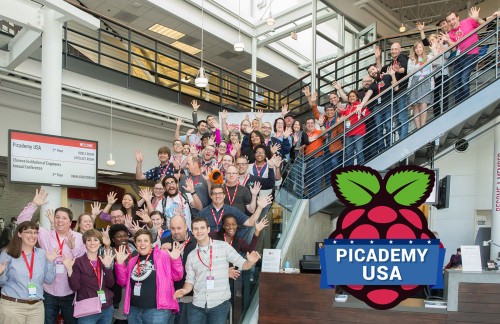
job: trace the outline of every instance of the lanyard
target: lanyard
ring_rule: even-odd
[[[93,270],[96,275],[99,289],[102,287],[101,284],[102,274],[100,270],[100,264],[98,260],[96,260],[97,265],[95,268],[91,261],[92,260],[88,259],[91,266]]]
[[[226,234],[225,233],[223,234],[224,240],[225,241],[227,242],[226,239]],[[233,244],[233,239],[231,239],[232,240],[228,243],[232,246]]]
[[[188,236],[188,237],[184,242],[182,246],[182,250],[184,250],[185,246],[190,242],[191,237]]]
[[[200,253],[200,249],[198,248],[197,254],[200,261],[204,266],[208,268],[211,273],[212,265],[212,242],[210,239],[210,254],[209,265],[207,266],[203,261],[201,258]]]
[[[217,226],[217,230],[220,223],[224,213],[224,208],[221,209],[221,211],[219,219],[217,221],[216,215],[214,211],[215,208],[212,208],[212,214],[215,222]]]
[[[258,164],[254,164],[254,167],[258,177],[261,177],[261,173],[265,172],[263,171],[267,165],[267,163],[263,163],[265,164],[259,169],[260,168],[256,165]]]
[[[141,273],[140,262],[140,255],[138,256],[137,265],[137,274],[139,277]],[[151,254],[152,250],[148,253],[148,254],[145,260],[144,261],[144,265],[146,264]]]
[[[128,258],[129,260],[132,256],[132,254],[129,246],[127,242],[126,248],[128,253]]]
[[[193,181],[193,185],[199,184],[198,183],[200,175],[199,174],[196,178],[196,180],[193,180],[193,177],[192,175],[191,177],[191,181],[192,179]]]
[[[152,202],[152,205],[153,209],[157,209],[156,208],[159,202],[160,203],[162,201],[163,197],[163,196],[158,199],[157,197],[153,197],[151,204]]]
[[[243,185],[241,186],[245,186],[249,178],[249,177],[248,173],[243,180],[243,181],[241,184],[238,178],[238,184]]]
[[[22,251],[22,255],[26,265],[28,269],[29,274],[29,278],[31,282],[33,275],[34,261],[34,257],[35,251],[33,248],[31,258],[31,265],[29,264],[24,251]]]
[[[236,197],[238,189],[238,185],[236,185],[236,190],[235,188],[234,194],[231,200],[231,196],[229,191],[228,188],[227,184],[225,187],[227,194],[229,202],[229,204],[231,207]]]
[[[163,176],[165,175],[170,168],[170,164],[172,163],[168,162],[164,165],[163,171],[160,172],[160,175]],[[160,165],[160,171],[163,166],[161,165]]]
[[[386,85],[385,84],[385,83],[381,80],[382,81],[377,83],[378,89],[378,94],[382,93],[381,92],[381,88]]]
[[[62,255],[63,248],[64,244],[64,239],[62,240],[62,244],[59,238],[59,236],[56,231],[56,236],[60,252],[60,255]]]

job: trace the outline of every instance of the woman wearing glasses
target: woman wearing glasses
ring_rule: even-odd
[[[29,221],[25,221],[18,225],[15,231],[12,239],[5,250],[0,255],[0,286],[2,286],[2,293],[0,297],[0,323],[43,323],[45,314],[43,302],[43,283],[52,283],[55,279],[55,265],[54,261],[59,254],[57,248],[47,255],[43,249],[35,247],[38,240],[38,231],[39,227],[35,222]]]

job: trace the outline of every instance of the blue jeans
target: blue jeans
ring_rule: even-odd
[[[77,324],[76,320],[73,316],[73,304],[74,294],[69,295],[60,297],[51,295],[44,291],[44,298],[45,320],[45,324],[54,324],[60,311],[62,313],[63,319],[65,324]]]
[[[151,309],[146,309],[130,306],[130,311],[128,317],[128,322],[134,324],[164,324],[168,323],[171,312],[170,310],[150,308]]]
[[[111,324],[113,319],[114,309],[115,308],[111,305],[112,306],[105,309],[102,309],[101,313],[87,316],[79,318],[78,320],[78,324]]]
[[[378,151],[383,151],[386,146],[390,146],[391,142],[390,143],[391,127],[391,105],[386,105],[388,106],[383,107],[381,111],[379,107],[374,107],[374,113],[376,113],[375,118],[375,122],[377,130],[377,139],[373,140],[378,142]],[[386,131],[386,135],[384,137],[383,131],[385,126]]]
[[[221,304],[215,307],[211,308],[203,308],[193,305],[191,310],[190,319],[190,324],[225,324],[228,317],[231,305],[230,301],[226,300]]]
[[[351,136],[347,136],[346,139],[346,164],[347,166],[355,164],[354,163],[354,149],[356,149],[357,161],[357,165],[363,165],[364,163],[363,140],[363,136],[361,135],[355,135]]]
[[[400,140],[405,138],[408,134],[409,125],[408,123],[407,100],[407,95],[398,96],[394,104],[395,110],[395,114],[397,114],[397,118],[399,123],[398,131],[399,137]]]
[[[322,183],[325,183],[323,178],[324,174],[323,161],[323,156],[317,156],[308,161],[304,176],[304,183],[307,187],[309,197],[311,197],[318,193],[322,190]]]
[[[342,150],[331,153],[328,146],[324,151],[324,173],[329,174],[335,169],[342,163],[341,159],[342,155]]]
[[[471,73],[475,68],[480,55],[476,54],[465,54],[460,57],[457,60],[453,65],[453,70],[455,74],[453,78],[455,87],[456,94],[455,99],[455,103],[457,103],[468,98],[470,91],[470,86],[469,82]]]
[[[179,302],[179,313],[175,314],[172,314],[170,317],[169,324],[189,324],[190,322],[190,316],[192,307],[192,303],[187,303]]]

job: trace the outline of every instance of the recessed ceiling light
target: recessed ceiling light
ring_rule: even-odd
[[[190,54],[195,55],[200,52],[201,52],[201,49],[188,45],[179,41],[176,41],[171,44],[170,45],[175,47],[181,50]]]
[[[155,32],[167,37],[177,40],[185,36],[185,34],[160,24],[156,24],[148,28],[149,31]]]
[[[265,73],[258,71],[256,73],[257,78],[261,79],[264,78],[268,77],[269,75]],[[241,71],[244,73],[250,75],[252,75],[252,70],[250,69],[246,69],[248,70]]]

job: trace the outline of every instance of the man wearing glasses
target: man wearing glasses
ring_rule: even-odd
[[[232,165],[227,168],[226,175],[226,181],[223,187],[226,194],[225,198],[224,203],[237,208],[245,214],[250,215],[255,212],[256,206],[257,196],[260,190],[260,183],[255,183],[250,189],[243,185],[239,184],[238,175],[238,169]]]

